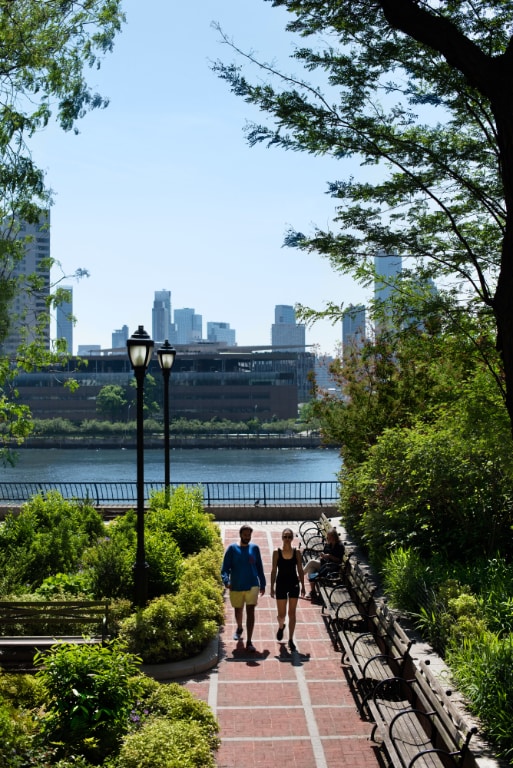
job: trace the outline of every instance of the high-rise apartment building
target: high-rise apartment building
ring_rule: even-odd
[[[212,342],[224,343],[230,346],[236,346],[236,338],[235,329],[231,329],[229,323],[221,322],[207,322],[207,341]]]
[[[50,268],[45,262],[50,256],[50,211],[44,211],[38,224],[22,222],[15,238],[22,242],[23,254],[22,258],[16,261],[13,267],[12,276],[19,279],[20,287],[9,307],[9,331],[1,346],[3,355],[13,356],[23,341],[34,341],[36,337],[36,327],[42,330],[45,347],[50,348],[50,325],[47,304],[50,288]],[[42,279],[42,285],[35,290],[27,279],[24,287],[24,278],[35,275]]]
[[[289,305],[275,305],[275,320],[271,330],[271,343],[273,347],[289,348],[296,351],[305,351],[305,325],[296,323],[296,317],[294,307]]]
[[[351,305],[344,311],[342,323],[342,332],[343,354],[347,353],[352,349],[360,347],[366,339],[366,309],[364,305]]]
[[[127,342],[129,335],[129,330],[127,325],[123,325],[121,329],[114,330],[112,333],[112,349],[117,349],[126,348]]]
[[[196,314],[194,308],[182,308],[174,311],[174,321],[176,334],[175,339],[175,343],[184,345],[196,343],[202,340],[202,316]]]
[[[174,341],[174,327],[172,323],[171,292],[167,290],[162,290],[154,292],[154,301],[152,311],[152,337],[156,343],[161,343],[166,340]]]
[[[379,251],[375,256],[374,261],[376,275],[374,286],[374,298],[377,306],[381,305],[383,314],[376,322],[376,331],[379,332],[386,320],[386,318],[391,316],[392,308],[386,306],[397,287],[397,283],[402,271],[402,258],[396,254],[387,254],[383,251]]]
[[[69,286],[62,286],[63,290],[67,291],[69,296],[69,300],[61,302],[56,308],[56,337],[61,340],[64,339],[66,343],[66,349],[68,353],[73,354],[73,289]]]

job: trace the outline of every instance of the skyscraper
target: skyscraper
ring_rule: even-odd
[[[231,329],[229,323],[223,322],[207,322],[207,340],[210,342],[218,342],[225,343],[229,346],[235,346],[236,343],[235,338],[235,329]]]
[[[359,347],[365,341],[366,335],[366,309],[364,305],[351,305],[344,311],[342,323],[342,332],[343,354],[347,353],[352,349]]]
[[[48,265],[44,263],[50,256],[50,211],[43,211],[39,222],[34,224],[22,222],[15,238],[23,243],[23,257],[14,263],[11,277],[18,278],[20,288],[9,307],[9,329],[5,339],[1,345],[3,354],[10,356],[14,355],[22,341],[34,341],[36,337],[36,326],[43,332],[44,345],[48,350],[50,346],[50,320],[47,308],[47,300],[50,290],[50,270]],[[28,279],[32,274],[42,278],[42,284],[35,289],[30,284]]]
[[[275,320],[271,330],[271,342],[272,346],[283,347],[290,347],[292,351],[305,350],[305,326],[302,324],[297,324],[294,307],[289,305],[275,305]]]
[[[172,324],[171,303],[171,292],[167,290],[161,290],[154,293],[154,300],[152,312],[152,336],[156,343],[160,343],[166,340],[173,341],[174,329]]]
[[[383,251],[379,251],[375,256],[374,261],[376,274],[374,288],[374,298],[377,306],[381,308],[382,317],[377,319],[376,324],[376,329],[379,333],[380,328],[386,321],[387,316],[391,316],[392,308],[387,308],[387,303],[396,289],[397,285],[397,281],[401,274],[402,270],[402,258],[396,254],[387,254]]]
[[[56,335],[57,339],[64,339],[66,342],[66,351],[73,355],[73,289],[69,286],[63,286],[61,287],[69,293],[69,300],[61,303],[56,307]]]
[[[183,308],[174,311],[174,321],[176,332],[175,343],[187,345],[201,341],[202,337],[202,316],[196,314],[194,308]]]
[[[112,349],[117,349],[126,348],[126,344],[129,336],[129,330],[127,325],[123,325],[121,329],[113,331],[112,336]]]

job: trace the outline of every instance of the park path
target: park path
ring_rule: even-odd
[[[226,596],[225,605],[225,624],[221,634],[220,660],[217,666],[208,672],[180,681],[197,696],[210,704],[220,723],[221,746],[217,754],[217,768],[361,768],[377,768],[382,766],[379,752],[369,738],[373,725],[359,716],[340,661],[340,654],[333,649],[318,605],[301,598],[298,605],[295,639],[298,651],[290,655],[287,649],[287,631],[282,644],[275,639],[277,628],[275,602],[270,597],[268,593],[259,599],[253,641],[258,651],[253,655],[248,653],[231,638],[235,628],[232,609]],[[269,580],[272,552],[281,542],[281,530],[291,523],[251,523],[254,529],[252,541],[260,546],[266,575]],[[221,524],[224,546],[238,539],[239,523]],[[298,524],[291,526],[297,534]]]

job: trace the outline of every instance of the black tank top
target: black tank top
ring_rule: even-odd
[[[277,582],[285,582],[289,584],[294,584],[299,582],[296,568],[297,564],[297,550],[293,548],[293,558],[287,559],[282,556],[282,550],[278,548],[278,561]]]

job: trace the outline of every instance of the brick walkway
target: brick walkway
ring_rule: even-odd
[[[233,610],[226,598],[226,624],[221,636],[221,660],[217,667],[206,674],[182,681],[195,694],[209,703],[218,718],[221,729],[221,746],[217,754],[217,768],[376,768],[382,765],[378,751],[369,739],[372,724],[360,718],[340,663],[340,654],[333,650],[319,607],[301,598],[298,605],[295,639],[298,651],[291,655],[287,649],[287,630],[281,645],[275,638],[277,627],[275,601],[270,599],[268,587],[266,595],[259,599],[253,641],[257,649],[257,654],[249,654],[233,641],[234,623]],[[260,546],[266,575],[269,580],[272,552],[281,542],[281,531],[286,524],[255,524],[252,541]],[[237,540],[239,524],[221,525],[225,545]]]

